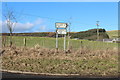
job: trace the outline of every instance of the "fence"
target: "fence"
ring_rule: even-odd
[[[46,48],[51,48],[49,49],[54,48],[55,48],[55,43],[56,45],[55,38],[45,37],[32,37],[18,36],[13,36],[12,38],[12,42],[14,46],[18,46],[22,47],[23,46],[30,47],[34,47],[36,45],[41,45],[39,46]],[[70,49],[76,50],[80,48],[86,47],[88,49],[106,49],[111,48],[112,50],[115,46],[117,49],[118,45],[117,43],[108,43],[96,41],[81,40],[77,40],[71,39],[70,42],[70,47],[69,45]],[[10,37],[6,36],[2,36],[2,45],[5,46],[9,46],[9,43]],[[63,38],[59,38],[58,41],[58,47],[59,49],[63,49],[63,45],[64,41],[63,43]],[[68,39],[66,43],[66,48],[68,48],[67,43],[68,43]]]

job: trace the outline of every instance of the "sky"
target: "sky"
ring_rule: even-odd
[[[16,28],[15,26],[14,32],[18,33],[25,32],[55,32],[56,28],[55,27],[55,23],[58,22],[63,22],[67,23],[69,22],[71,23],[70,28],[71,32],[76,32],[83,31],[91,29],[97,28],[96,23],[96,21],[99,21],[99,28],[103,28],[107,30],[107,31],[114,30],[118,30],[118,4],[117,2],[3,2],[2,5],[2,14],[3,14],[7,11],[6,10],[5,4],[7,3],[7,5],[9,9],[14,11],[17,21]],[[6,25],[6,21],[3,15],[2,18],[1,20],[0,18],[0,23],[2,23],[2,32],[9,32],[9,31]]]
[[[2,0],[0,1],[7,2],[118,2],[120,0]]]

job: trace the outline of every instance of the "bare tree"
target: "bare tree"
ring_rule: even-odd
[[[5,17],[7,26],[10,33],[10,48],[12,45],[12,40],[13,32],[17,22],[16,17],[13,10],[8,8],[7,4],[6,6],[6,10],[4,16]]]

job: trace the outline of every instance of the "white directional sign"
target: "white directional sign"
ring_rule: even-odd
[[[57,33],[60,34],[67,34],[67,30],[65,29],[57,29]]]
[[[56,48],[58,51],[58,35],[60,34],[64,34],[64,52],[66,49],[66,40],[67,28],[68,24],[66,23],[55,23],[56,29]]]
[[[67,28],[67,23],[56,23],[56,28]]]

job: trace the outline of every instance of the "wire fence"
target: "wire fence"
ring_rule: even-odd
[[[33,37],[17,36],[13,36],[12,38],[12,42],[13,46],[22,47],[36,47],[34,46],[38,45],[44,48],[49,48],[51,49],[56,48],[56,40],[55,38],[45,37]],[[68,38],[66,41],[66,49],[69,49],[67,48],[74,50],[76,50],[80,48],[86,47],[88,49],[93,49],[91,50],[98,49],[111,49],[116,48],[118,47],[118,43],[112,43],[104,42],[96,41],[80,40],[70,39],[69,47],[68,44]],[[3,47],[11,45],[9,44],[10,40],[10,37],[6,36],[2,36],[2,43]],[[62,38],[58,38],[58,48],[63,50],[64,46],[64,39]]]

